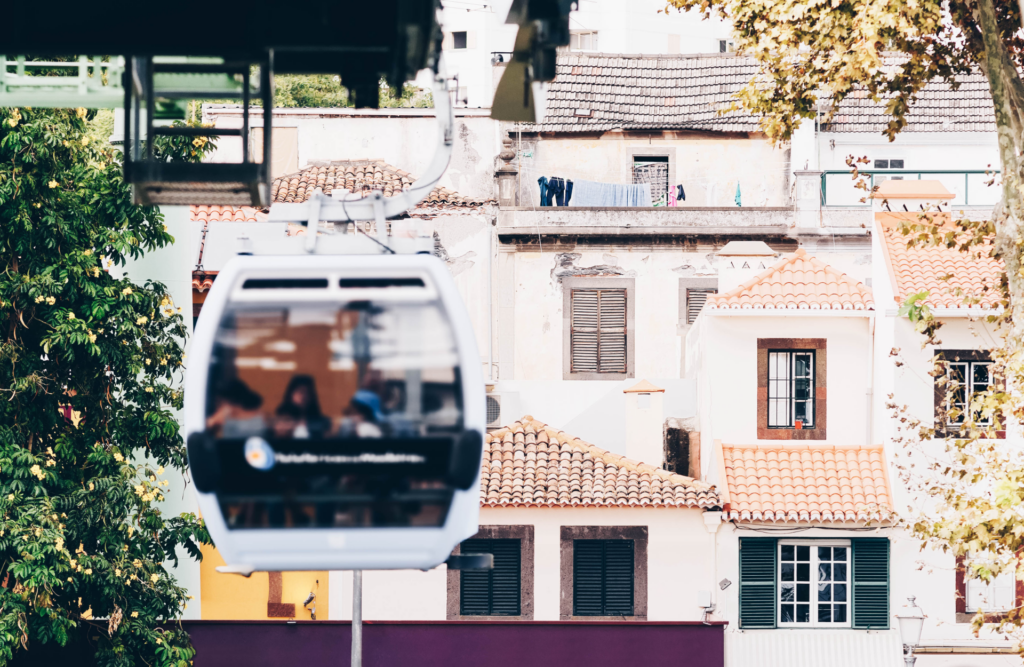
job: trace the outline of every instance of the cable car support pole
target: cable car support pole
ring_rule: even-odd
[[[353,570],[353,601],[351,635],[351,667],[362,667],[362,570]]]

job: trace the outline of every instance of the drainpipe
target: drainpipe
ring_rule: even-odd
[[[874,386],[876,346],[875,334],[876,324],[876,317],[873,313],[869,318],[870,362],[867,392],[866,393],[867,401],[867,436],[865,444],[869,446],[873,444],[874,434],[873,430]]]
[[[712,536],[713,557],[712,568],[713,577],[711,590],[713,609],[717,609],[717,588],[718,584],[717,569],[717,539],[718,530],[722,523],[723,519],[723,511],[707,511],[703,513],[703,518],[706,529]]]
[[[493,256],[495,249],[494,239],[496,235],[496,229],[497,217],[492,215],[491,222],[491,226],[489,230],[488,253],[488,319],[487,323],[488,339],[488,384],[494,384],[493,337],[493,320],[494,316],[493,309]]]

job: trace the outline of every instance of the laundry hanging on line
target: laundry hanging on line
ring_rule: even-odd
[[[540,206],[549,206],[548,181],[547,177],[542,176],[538,178],[538,183],[540,191]]]
[[[574,184],[573,197],[573,205],[583,207],[652,207],[651,187],[649,183],[631,184],[617,184],[605,183],[582,180],[576,180]]]
[[[737,185],[735,197],[735,203],[737,207],[742,207],[741,198],[741,194],[740,185],[737,181]]]
[[[573,181],[559,177],[551,177],[548,181],[548,205],[568,206],[572,196],[573,190]]]

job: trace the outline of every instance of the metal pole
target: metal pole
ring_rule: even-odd
[[[915,667],[916,663],[916,656],[914,656],[912,649],[905,653],[904,662],[905,660],[905,667]]]
[[[362,667],[362,570],[353,570],[353,605],[352,622],[351,645],[351,667]]]

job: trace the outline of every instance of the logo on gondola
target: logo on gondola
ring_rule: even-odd
[[[244,455],[247,462],[254,468],[260,470],[270,470],[275,464],[275,453],[267,441],[260,437],[253,436],[247,439],[244,446]]]

